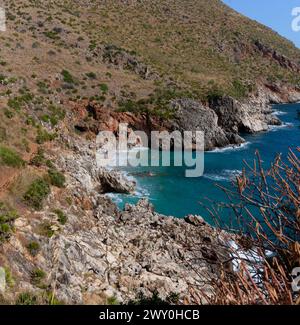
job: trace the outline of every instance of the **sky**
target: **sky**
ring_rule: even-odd
[[[299,7],[298,16],[300,16],[300,0],[221,0],[225,3],[237,11],[261,23],[270,27],[278,33],[292,41],[296,46],[300,48],[300,30],[297,32],[292,30],[292,21],[296,18],[292,16],[292,11],[294,7]],[[298,26],[300,26],[300,20],[299,18]]]

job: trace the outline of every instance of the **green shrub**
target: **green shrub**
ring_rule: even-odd
[[[42,178],[38,178],[40,179],[35,180],[29,187],[27,191],[24,196],[24,199],[27,204],[33,208],[37,210],[38,210],[42,209],[44,200],[50,193],[50,189],[49,184]]]
[[[213,101],[221,99],[224,95],[224,94],[223,90],[222,90],[215,85],[211,88],[209,90],[207,94],[207,98],[208,102],[213,102]]]
[[[52,228],[53,225],[47,221],[43,222],[40,226],[39,231],[41,235],[46,237],[51,238],[55,233],[55,232]]]
[[[55,296],[54,292],[48,291],[47,291],[44,297],[44,300],[46,304],[51,305],[64,305],[64,302],[60,300]]]
[[[103,93],[107,93],[109,89],[107,84],[103,83],[104,84],[100,84],[100,89]]]
[[[54,212],[57,216],[58,218],[58,222],[59,220],[60,224],[65,225],[68,219],[67,217],[62,210],[58,209],[57,209],[55,210],[54,211]]]
[[[60,38],[57,32],[53,31],[47,31],[43,33],[45,36],[53,40],[59,40]]]
[[[34,118],[32,117],[28,117],[25,122],[26,124],[27,125],[36,126],[36,122]]]
[[[25,163],[21,157],[20,158],[19,154],[12,149],[2,146],[0,146],[0,165],[5,165],[10,167],[19,168],[24,166],[25,164]]]
[[[23,95],[18,97],[10,98],[8,101],[8,105],[9,107],[18,111],[26,104],[30,103],[32,101],[33,97],[33,96],[31,93],[27,92],[23,92]]]
[[[252,90],[251,86],[246,85],[242,83],[242,82],[238,80],[234,80],[232,83],[232,87],[231,94],[232,96],[238,99],[246,97],[251,90]]]
[[[34,258],[37,255],[40,250],[40,246],[38,242],[32,241],[28,243],[27,248],[31,256],[32,255]]]
[[[38,144],[42,144],[49,141],[53,141],[55,139],[56,135],[57,134],[51,134],[46,131],[46,130],[39,129],[37,134],[36,141]]]
[[[49,114],[43,114],[45,115],[41,116],[41,120],[44,122],[49,123],[53,126],[56,126],[60,120],[63,120],[65,116],[65,111],[59,107],[52,105],[48,106]]]
[[[40,148],[39,147],[37,154],[31,159],[30,164],[35,166],[37,167],[41,167],[45,162],[44,151]]]
[[[96,41],[92,40],[91,42],[90,40],[89,49],[90,50],[92,51],[96,49],[97,45]]]
[[[32,271],[31,276],[31,282],[35,285],[41,285],[42,280],[46,277],[46,273],[42,270],[40,269],[36,269]]]
[[[57,187],[62,188],[65,186],[65,176],[61,173],[58,171],[54,169],[49,169],[48,172],[48,176],[50,184]]]
[[[36,305],[38,300],[37,296],[29,292],[25,292],[20,294],[16,300],[16,305]]]
[[[147,110],[148,109],[147,104],[143,105],[145,104],[141,102],[138,102],[134,101],[130,99],[128,100],[123,100],[118,103],[119,107],[118,111],[123,112],[141,113]]]
[[[15,115],[14,112],[6,108],[5,110],[4,108],[4,114],[8,119],[12,119],[14,116]]]
[[[75,80],[74,78],[70,72],[66,70],[62,70],[61,74],[63,77],[64,82],[73,84],[74,82],[75,84]]]
[[[93,79],[93,80],[97,79],[97,77],[96,73],[92,72],[88,72],[90,73],[86,73],[86,75],[89,79]]]
[[[52,161],[48,159],[48,161],[47,159],[45,163],[47,167],[51,169],[55,168],[53,162]]]
[[[120,304],[115,296],[107,298],[107,305],[120,305]]]
[[[5,277],[6,283],[9,287],[13,287],[15,283],[14,279],[13,278],[12,274],[9,268],[8,267],[4,267],[5,273]]]

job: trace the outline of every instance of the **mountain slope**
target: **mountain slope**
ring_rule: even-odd
[[[100,176],[95,161],[95,135],[102,130],[111,130],[117,134],[119,122],[127,122],[132,130],[206,130],[206,150],[243,142],[239,132],[256,132],[268,129],[268,124],[280,124],[279,120],[271,115],[270,103],[299,100],[300,51],[289,42],[269,29],[238,14],[217,0],[113,0],[27,0],[12,0],[6,3],[7,31],[0,34],[0,265],[5,266],[14,280],[5,292],[4,301],[15,302],[19,294],[29,291],[35,295],[24,295],[37,303],[56,303],[55,295],[67,303],[101,303],[111,301],[116,297],[125,302],[133,298],[141,286],[147,295],[157,288],[166,296],[171,291],[177,291],[182,302],[195,302],[195,295],[189,290],[195,279],[189,262],[194,254],[182,240],[182,235],[186,233],[187,240],[198,238],[203,252],[218,253],[215,230],[201,220],[193,217],[187,223],[155,214],[151,206],[144,202],[137,207],[121,213],[105,195],[112,183],[124,192],[122,177],[111,172]],[[212,265],[205,263],[203,270],[211,276]],[[153,237],[153,246],[147,241]]]
[[[300,61],[300,52],[288,41],[271,30],[235,12],[217,0],[183,1],[165,1],[152,0],[148,1],[53,1],[54,4],[60,3],[65,12],[78,12],[80,17],[74,18],[74,23],[79,30],[89,36],[93,44],[107,43],[136,52],[146,63],[151,65],[162,74],[170,77],[177,82],[182,82],[202,96],[206,95],[208,90],[215,87],[235,96],[243,96],[259,79],[271,81],[288,82],[295,84],[299,83],[298,69],[297,65]],[[266,53],[267,49],[278,51],[278,56],[284,55],[295,64],[295,71],[286,70],[284,64],[274,56]]]
[[[46,35],[45,40],[71,48],[91,49],[101,44],[110,44],[133,51],[144,61],[160,73],[196,92],[200,98],[205,98],[210,91],[220,90],[235,97],[242,97],[255,87],[257,80],[290,83],[297,86],[299,82],[299,73],[300,51],[293,44],[269,29],[235,12],[217,0],[161,1],[157,0],[135,1],[99,1],[65,1],[58,0],[46,2],[33,0],[26,5],[19,1],[12,1],[10,5],[11,18],[17,15],[18,19],[13,20],[12,27],[16,27],[19,31],[23,28],[34,37],[40,38]]]

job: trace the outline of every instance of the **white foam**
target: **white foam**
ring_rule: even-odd
[[[288,114],[286,113],[288,112],[284,112],[279,110],[276,110],[272,112],[272,115],[276,116],[280,116]]]
[[[238,170],[229,170],[225,169],[227,170],[222,170],[220,174],[204,174],[203,177],[210,180],[218,182],[224,181],[229,182],[233,180],[238,176],[241,175],[242,171]]]
[[[105,195],[110,198],[115,204],[120,204],[124,201],[123,200],[120,196],[120,194],[113,193],[109,193]]]
[[[144,188],[138,188],[136,192],[135,191],[134,196],[140,198],[149,197],[150,195],[149,191]]]
[[[249,250],[245,250],[238,246],[234,240],[229,240],[228,244],[231,250],[233,268],[234,272],[239,272],[241,269],[241,265],[246,262],[246,266],[253,279],[253,281],[257,283],[261,283],[261,274],[262,274],[264,258],[259,253],[257,249],[255,248]],[[270,258],[276,255],[272,252],[267,249],[264,255]]]
[[[222,148],[215,148],[214,150],[207,152],[210,153],[221,153],[230,151],[234,151],[243,150],[247,148],[250,144],[250,142],[246,142],[240,145],[237,145],[229,146]]]
[[[294,126],[294,124],[292,123],[284,123],[281,125],[275,125],[269,126],[269,131],[273,132],[284,128],[290,128]]]

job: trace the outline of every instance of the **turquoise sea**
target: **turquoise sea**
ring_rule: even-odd
[[[206,209],[198,202],[201,202],[206,205],[210,205],[210,200],[221,202],[227,202],[223,192],[216,185],[232,186],[231,181],[240,173],[244,166],[243,160],[252,163],[255,156],[255,151],[259,150],[262,159],[265,166],[269,166],[278,153],[287,154],[289,148],[295,148],[300,145],[300,120],[296,110],[300,110],[300,104],[286,104],[284,105],[274,105],[274,114],[278,115],[284,123],[281,127],[270,127],[270,131],[260,133],[253,135],[243,135],[247,142],[243,147],[218,149],[212,152],[205,153],[205,171],[203,176],[198,178],[185,178],[185,167],[140,167],[134,168],[128,167],[123,169],[129,177],[133,177],[137,183],[137,192],[133,195],[112,195],[113,200],[117,203],[120,208],[124,207],[125,203],[135,203],[140,199],[144,197],[148,198],[155,207],[157,212],[167,215],[172,215],[180,218],[190,214],[194,214],[201,215],[209,221],[209,215]]]

